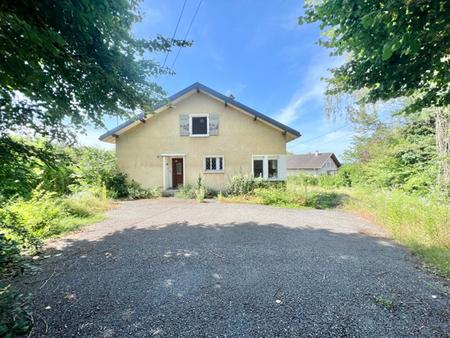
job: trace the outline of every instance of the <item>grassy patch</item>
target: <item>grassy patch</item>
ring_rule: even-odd
[[[346,209],[370,218],[385,229],[395,240],[409,248],[413,253],[419,257],[428,265],[436,269],[443,277],[450,278],[450,205],[432,199],[413,196],[398,191],[368,190],[355,189],[348,192],[352,196],[345,205]]]
[[[99,222],[105,219],[107,217],[103,214],[97,214],[81,218],[72,216],[73,217],[67,217],[60,220],[59,229],[58,233],[56,233],[52,236],[63,236],[65,233],[78,230],[88,225]]]
[[[231,203],[252,204],[263,204],[260,198],[254,195],[238,195],[236,196],[232,195],[226,196],[222,194],[218,194],[218,199],[220,202]]]
[[[238,195],[220,196],[219,201],[238,203],[246,203],[270,205],[287,208],[302,208],[307,207],[319,209],[327,209],[341,206],[347,198],[347,195],[343,193],[327,191],[319,188],[314,188],[314,190],[295,189],[292,187],[273,187],[271,188],[258,188],[254,190],[252,194]]]

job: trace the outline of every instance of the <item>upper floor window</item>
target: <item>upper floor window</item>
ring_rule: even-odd
[[[190,131],[190,136],[209,136],[209,116],[206,114],[199,115],[195,114],[196,115],[190,115],[190,125],[189,123]]]

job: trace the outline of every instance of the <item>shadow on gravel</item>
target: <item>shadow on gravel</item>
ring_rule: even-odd
[[[41,271],[25,280],[23,286],[32,292],[35,323],[31,336],[63,337],[68,336],[97,337],[194,336],[445,336],[449,331],[449,317],[450,301],[439,289],[439,284],[415,268],[404,251],[387,240],[360,234],[347,234],[309,228],[290,228],[275,224],[198,224],[174,223],[158,228],[129,228],[94,241],[69,241],[66,248],[60,251],[53,250],[46,252],[47,258],[39,261]]]

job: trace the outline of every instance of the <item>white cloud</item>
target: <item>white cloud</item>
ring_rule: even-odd
[[[324,94],[324,85],[317,83],[311,88],[305,91],[301,90],[294,96],[290,103],[278,113],[276,119],[283,123],[288,124],[293,122],[298,119],[303,112],[300,110],[304,104],[312,100],[316,100],[322,98]]]
[[[301,110],[303,106],[308,103],[315,100],[324,103],[326,84],[321,78],[329,76],[329,69],[337,66],[342,63],[342,59],[337,57],[330,57],[327,50],[322,56],[320,56],[310,63],[304,75],[300,75],[301,77],[298,89],[294,93],[289,103],[283,108],[279,112],[276,117],[280,121],[287,124],[294,122],[305,112]]]

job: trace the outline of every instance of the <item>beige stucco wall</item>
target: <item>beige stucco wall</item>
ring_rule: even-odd
[[[116,141],[116,149],[119,168],[130,177],[146,187],[163,187],[163,160],[160,154],[185,154],[185,174],[186,184],[196,185],[198,177],[202,176],[204,182],[209,188],[219,190],[223,188],[230,176],[240,173],[251,174],[252,166],[252,154],[286,154],[286,137],[282,132],[231,107],[203,93],[195,93],[174,105],[175,106],[153,116],[146,123],[142,123],[120,135]],[[199,137],[179,136],[179,114],[198,114],[211,112],[220,113],[219,136]],[[225,164],[224,173],[203,173],[203,158],[207,155],[223,155]]]

